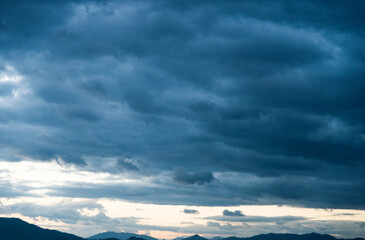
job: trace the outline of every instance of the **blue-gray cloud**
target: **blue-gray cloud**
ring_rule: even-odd
[[[365,165],[363,159],[365,152],[364,100],[365,50],[362,43],[365,36],[363,2],[359,1],[243,1],[188,1],[181,3],[174,1],[81,1],[4,1],[0,2],[0,76],[22,75],[22,82],[0,81],[0,155],[2,159],[14,161],[27,158],[45,161],[56,158],[81,167],[86,166],[86,158],[116,158],[130,154],[136,162],[123,160],[109,168],[113,175],[126,170],[155,176],[181,168],[163,183],[163,192],[173,186],[180,197],[189,203],[215,205],[263,202],[318,207],[365,208],[364,177]],[[142,199],[151,194],[156,201],[173,204],[182,201],[173,197],[162,200],[151,191],[138,196]],[[234,184],[245,174],[257,177],[251,186]],[[105,193],[120,198],[139,198],[121,194],[116,186],[104,189]],[[232,177],[218,185],[210,184],[218,174],[230,173]],[[198,193],[207,194],[192,201],[186,196]]]
[[[241,210],[229,211],[231,210],[226,209],[223,211],[223,215],[226,216],[244,216],[244,215]]]
[[[204,219],[219,221],[234,222],[251,223],[249,222],[262,223],[273,223],[282,224],[292,222],[308,220],[309,219],[304,217],[298,216],[285,216],[273,217],[255,216],[235,215],[225,215],[225,214],[222,216],[217,216],[207,217]],[[230,212],[234,214],[236,212]]]
[[[192,184],[203,185],[211,182],[214,180],[216,180],[211,172],[205,172],[207,171],[202,172],[190,173],[185,171],[181,169],[177,169],[174,173],[174,179],[177,183],[186,184]]]
[[[123,159],[119,158],[117,161],[117,168],[121,170],[126,170],[135,171],[139,171],[139,168],[130,160],[132,159]]]
[[[198,211],[194,209],[185,209],[184,208],[183,213],[190,214],[199,214],[199,211]]]

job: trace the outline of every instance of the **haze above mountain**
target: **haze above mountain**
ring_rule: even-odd
[[[0,218],[0,240],[84,240],[88,239],[109,240],[157,240],[157,239],[149,236],[122,232],[118,233],[114,232],[105,232],[97,234],[85,239],[72,234],[62,232],[55,230],[45,229],[29,223],[17,218]],[[263,234],[245,238],[231,237],[225,238],[221,238],[223,240],[341,240],[330,235],[313,233],[297,235],[299,234],[278,234],[270,233],[268,234]],[[198,235],[194,235],[186,238],[182,238],[182,240],[209,240]],[[365,240],[364,238],[356,238],[350,240]],[[221,237],[214,237],[214,240]]]

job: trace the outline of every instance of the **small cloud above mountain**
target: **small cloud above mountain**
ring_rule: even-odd
[[[198,211],[194,209],[185,209],[184,208],[183,213],[188,214],[199,214],[199,211]]]
[[[223,212],[223,215],[226,216],[246,216],[241,212],[243,211],[239,210],[231,211],[227,209],[226,208]]]

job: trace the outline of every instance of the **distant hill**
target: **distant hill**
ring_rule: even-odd
[[[225,238],[218,236],[214,236],[216,237],[209,238],[208,240],[222,240]],[[184,237],[179,237],[172,239],[173,240],[182,240],[187,238]],[[195,235],[193,236],[192,237],[196,236],[198,236],[201,237],[199,235]]]
[[[121,240],[127,240],[131,238],[132,237],[134,237],[135,238],[130,240],[137,240],[141,239],[148,240],[157,240],[157,239],[146,235],[142,235],[131,233],[119,232],[121,233],[107,231],[109,232],[105,232],[94,235],[90,237],[87,238],[89,239],[93,239],[97,240],[102,239],[113,238]]]
[[[320,234],[314,233],[298,235],[299,234],[276,234],[271,233],[267,234],[264,234],[258,235],[248,238],[245,239],[250,240],[336,240],[338,239],[330,235],[324,234]]]
[[[214,237],[213,237],[208,240],[221,240],[225,238],[218,236]]]
[[[200,236],[196,234],[197,235],[194,235],[190,237],[185,238],[182,240],[207,240],[209,239]]]
[[[71,234],[61,232],[54,230],[44,229],[32,224],[26,222],[17,218],[0,218],[0,239],[5,240],[86,240],[82,238]]]
[[[185,238],[186,237],[177,237],[173,239],[171,240],[181,240]]]
[[[239,238],[234,236],[226,238],[222,238],[219,240],[344,240],[342,239],[338,239],[330,235],[326,234],[311,233],[307,234],[278,234],[270,233],[268,234],[262,234],[251,237],[243,238]],[[180,240],[208,240],[198,235],[193,235],[193,236],[187,238],[183,238]],[[361,238],[355,238],[351,240],[365,240],[365,239]]]
[[[87,240],[83,238],[70,234],[54,230],[44,229],[32,224],[30,224],[18,218],[0,218],[0,240]],[[313,233],[297,235],[299,234],[278,234],[270,233],[268,234],[263,234],[245,238],[231,237],[226,238],[214,237],[213,240],[344,240],[342,239],[338,239],[330,235]],[[103,240],[159,240],[149,236],[130,233],[105,232],[94,235],[88,238],[88,240],[92,239]],[[209,240],[198,235],[194,235],[186,238],[178,238],[182,240]],[[356,238],[354,239],[346,239],[349,240],[365,240],[364,238]]]

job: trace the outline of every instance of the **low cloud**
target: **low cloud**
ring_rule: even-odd
[[[174,172],[174,179],[177,183],[186,184],[188,185],[193,184],[202,185],[210,183],[214,180],[216,180],[211,172],[206,171],[193,173],[190,173],[186,171],[179,169]]]
[[[199,214],[199,211],[198,211],[194,209],[185,209],[184,208],[183,213],[188,214]]]
[[[289,222],[293,222],[306,220],[309,219],[301,216],[281,216],[275,217],[255,216],[246,216],[242,214],[243,213],[237,213],[237,211],[233,212],[229,211],[227,211],[231,213],[226,213],[228,214],[232,214],[232,215],[214,216],[210,217],[206,217],[205,219],[219,221],[230,222],[251,223],[269,223],[284,224]],[[237,215],[239,214],[243,215]]]
[[[132,159],[123,159],[119,158],[117,161],[116,166],[117,164],[117,169],[121,170],[121,171],[125,170],[130,171],[139,171],[139,169],[133,161]]]
[[[227,209],[223,211],[223,215],[226,216],[244,216],[244,215],[241,210],[230,211]]]

